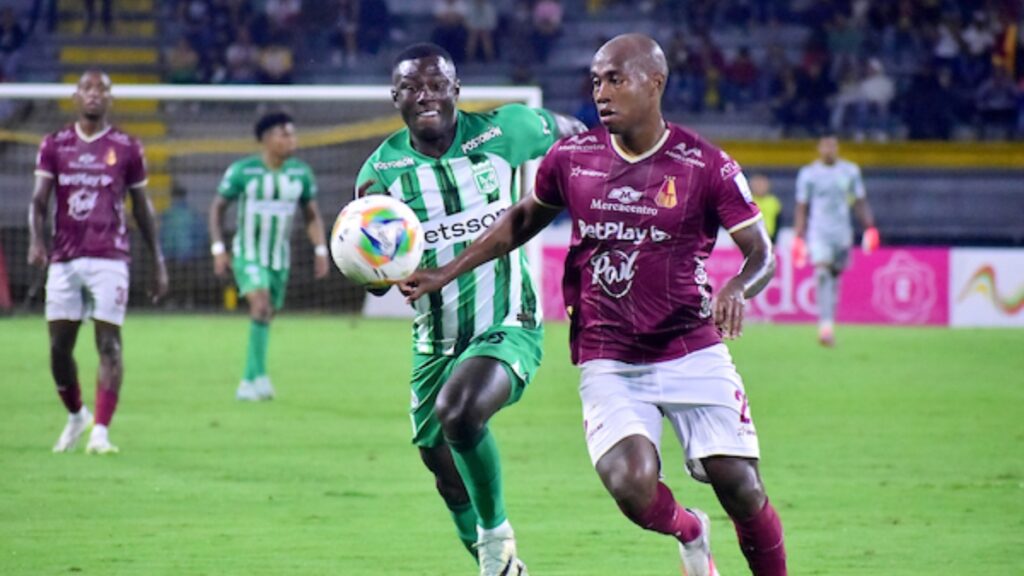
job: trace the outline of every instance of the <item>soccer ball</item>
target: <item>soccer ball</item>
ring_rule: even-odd
[[[371,195],[352,201],[340,212],[332,228],[331,251],[334,262],[340,271],[353,282],[368,287],[383,287],[409,276],[419,265],[424,249],[422,225],[413,211],[401,201],[386,195]]]

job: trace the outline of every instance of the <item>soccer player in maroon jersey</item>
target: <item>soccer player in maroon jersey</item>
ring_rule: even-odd
[[[127,195],[131,197],[133,215],[153,260],[153,284],[149,293],[155,301],[166,293],[169,281],[157,237],[153,208],[144,190],[147,180],[143,149],[139,141],[109,124],[107,117],[112,102],[110,78],[102,71],[92,70],[83,73],[72,97],[78,113],[77,121],[46,137],[40,145],[29,212],[30,230],[29,264],[40,267],[48,266],[46,288],[46,316],[49,326],[52,374],[60,397],[69,413],[67,424],[53,449],[56,453],[70,451],[94,419],[83,402],[73,353],[81,322],[91,315],[95,325],[95,340],[99,357],[94,422],[86,453],[107,454],[119,450],[109,440],[108,429],[118,401],[123,369],[120,327],[126,313],[129,284],[129,237],[124,205]],[[44,235],[51,195],[56,197],[52,243],[48,251]]]
[[[763,289],[775,271],[772,246],[739,164],[695,133],[663,120],[660,104],[668,73],[663,50],[649,37],[629,33],[607,42],[592,60],[593,95],[603,127],[558,141],[541,163],[534,193],[511,208],[480,238],[445,267],[418,271],[399,286],[410,301],[435,291],[463,273],[524,243],[567,209],[574,229],[565,267],[564,296],[571,323],[570,340],[573,361],[581,367],[580,389],[588,449],[597,472],[624,514],[640,527],[676,537],[687,576],[717,575],[710,551],[708,517],[702,511],[682,508],[659,478],[661,418],[668,418],[685,452],[687,469],[694,478],[710,483],[736,528],[742,552],[755,576],[786,575],[786,563],[781,523],[766,494],[758,468],[759,448],[743,385],[722,338],[736,338],[741,334],[745,301]],[[745,256],[744,266],[713,296],[705,269],[720,227],[726,228]]]

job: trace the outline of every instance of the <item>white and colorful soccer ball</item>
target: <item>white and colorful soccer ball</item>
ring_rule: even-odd
[[[384,286],[409,276],[419,265],[424,249],[423,231],[421,223],[413,211],[401,201],[386,195],[371,195],[353,201],[344,207],[333,225],[330,246],[333,259],[339,270],[352,281],[363,286]]]

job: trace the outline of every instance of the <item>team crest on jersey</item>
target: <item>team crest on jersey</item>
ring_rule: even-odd
[[[116,165],[118,159],[115,151],[113,148],[109,148],[106,153],[104,161],[108,166],[112,166]]]
[[[675,181],[675,176],[665,176],[664,181],[656,197],[655,202],[659,207],[672,209],[676,207],[678,203]]]
[[[472,166],[474,181],[479,192],[484,195],[488,195],[498,192],[499,188],[498,176],[496,171],[489,161],[479,163]]]
[[[94,208],[96,204],[98,196],[98,191],[87,189],[79,189],[70,195],[68,199],[68,215],[74,219],[81,221],[86,219]]]

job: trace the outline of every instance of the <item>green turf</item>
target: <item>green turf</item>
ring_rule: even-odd
[[[207,575],[466,575],[474,573],[428,475],[408,441],[408,326],[403,322],[285,315],[272,328],[269,363],[279,399],[254,406],[233,401],[248,332],[244,317],[132,316],[125,328],[126,389],[110,435],[123,452],[111,458],[49,453],[65,419],[48,374],[45,323],[38,316],[0,320],[0,375],[4,413],[0,421],[0,574]],[[812,327],[751,326],[731,348],[745,378],[761,440],[765,482],[785,524],[792,575],[1024,575],[1024,332],[840,327],[838,349],[818,349]],[[565,326],[549,326],[546,364],[520,404],[495,418],[494,428],[505,460],[508,511],[517,531],[521,553],[535,576],[677,574],[675,545],[665,537],[641,531],[622,518],[591,470],[582,437],[574,369],[567,362]],[[730,527],[708,488],[687,479],[671,434],[665,452],[667,481],[682,501],[711,512],[716,560],[726,576],[747,573]],[[88,402],[92,406],[95,354],[90,333],[81,335],[77,356]]]

